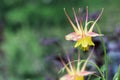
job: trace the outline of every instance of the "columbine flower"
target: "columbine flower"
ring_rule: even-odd
[[[77,66],[75,69],[75,65],[72,65],[73,61],[71,63],[69,57],[68,60],[69,63],[67,64],[66,65],[62,59],[61,60],[63,64],[65,69],[66,69],[67,73],[67,74],[60,78],[60,80],[84,80],[84,76],[91,75],[89,74],[94,74],[94,72],[86,71],[85,69],[88,61],[92,54],[92,51],[89,56],[85,62],[84,63],[82,67],[83,68],[80,68],[81,66],[80,58],[78,54]],[[74,62],[75,62],[75,61],[74,60]],[[68,66],[69,66],[69,67],[68,68]]]
[[[95,21],[88,21],[88,7],[86,10],[86,19],[85,24],[83,29],[82,21],[80,18],[80,23],[79,23],[74,9],[73,7],[73,11],[75,19],[77,26],[77,28],[75,24],[74,26],[74,24],[68,15],[64,7],[65,16],[66,15],[68,19],[74,30],[75,31],[65,36],[65,39],[68,40],[77,41],[74,47],[76,47],[81,46],[84,50],[88,50],[89,46],[94,46],[95,45],[92,40],[92,37],[101,36],[102,36],[102,34],[98,34],[94,32],[93,33],[93,29],[96,23],[99,19],[101,16],[103,12],[103,8],[102,10],[98,17]],[[91,27],[90,27],[88,31],[87,29],[88,25],[91,24],[92,23]]]

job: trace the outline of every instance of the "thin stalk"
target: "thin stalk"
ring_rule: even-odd
[[[91,75],[90,75],[87,80],[90,80],[91,79]]]
[[[104,58],[105,62],[106,74],[105,73],[106,77],[105,75],[106,79],[107,80],[108,80],[108,59],[107,55],[106,48],[104,41],[102,37],[99,38],[101,39],[104,52]],[[96,24],[97,25],[97,29],[100,34],[101,34],[101,31],[98,25]]]

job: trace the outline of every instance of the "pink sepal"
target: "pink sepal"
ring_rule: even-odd
[[[103,34],[98,34],[94,32],[89,32],[85,35],[93,37],[99,36],[103,36]]]
[[[84,71],[77,74],[80,76],[86,76],[92,74],[94,74],[96,72]]]
[[[77,34],[74,32],[71,33],[65,36],[66,41],[67,40],[71,40],[76,41],[82,37],[82,36]]]

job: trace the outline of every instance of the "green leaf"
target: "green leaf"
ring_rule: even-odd
[[[99,69],[104,73],[106,69],[106,66],[104,65]]]
[[[120,65],[118,71],[115,75],[114,74],[113,80],[120,80]]]
[[[96,78],[93,80],[100,80],[102,78]]]
[[[12,10],[9,12],[8,12],[6,16],[7,20],[13,23],[14,21],[14,23],[17,22],[22,22],[26,20],[27,16],[25,12],[24,13],[24,9],[20,9],[18,8],[13,10]]]

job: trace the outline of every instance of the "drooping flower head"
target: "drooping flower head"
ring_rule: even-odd
[[[68,74],[66,74],[59,79],[62,80],[84,80],[84,77],[91,74],[94,74],[96,72],[87,71],[85,70],[87,63],[90,58],[92,54],[92,51],[89,56],[85,61],[82,67],[81,66],[80,55],[78,55],[78,60],[76,60],[77,62],[77,67],[74,67],[76,66],[72,64],[76,61],[71,61],[71,63],[69,57],[67,57],[68,59],[68,64],[65,64],[63,60],[61,58],[61,60],[63,64],[65,69],[66,69],[67,73]],[[68,68],[68,66],[69,66],[69,67]],[[80,69],[80,67],[81,67],[81,68]]]
[[[74,47],[76,48],[76,47],[80,46],[80,47],[84,49],[82,50],[88,50],[89,46],[94,46],[95,45],[92,40],[92,37],[101,36],[103,35],[101,34],[100,34],[93,32],[93,29],[96,24],[96,23],[99,19],[101,16],[103,12],[103,8],[101,12],[95,21],[88,21],[88,8],[87,6],[86,13],[86,18],[84,27],[83,28],[82,20],[80,17],[80,21],[79,23],[78,19],[76,15],[76,13],[73,7],[73,11],[75,19],[77,26],[76,28],[76,26],[72,21],[70,17],[68,15],[64,7],[64,10],[65,14],[67,17],[69,21],[72,26],[72,27],[74,30],[75,31],[65,36],[65,39],[68,40],[77,41]],[[89,29],[88,31],[88,27],[91,23],[92,24]]]

